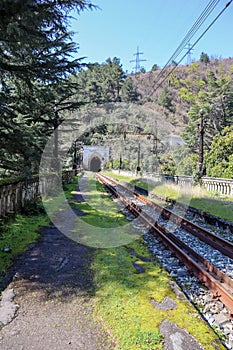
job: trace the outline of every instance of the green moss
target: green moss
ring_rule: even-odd
[[[72,230],[72,234],[76,237],[79,242],[96,247],[101,247],[118,246],[122,244],[122,242],[126,243],[135,239],[139,236],[139,232],[135,232],[135,231],[119,210],[117,205],[111,198],[109,194],[105,191],[103,186],[93,177],[90,176],[85,185],[86,195],[85,193],[86,202],[81,201],[77,201],[73,199],[70,202],[72,206],[86,214],[83,216],[77,216],[75,226]],[[77,184],[67,186],[71,194],[77,194],[76,190]]]
[[[27,179],[24,177],[17,177],[15,178],[1,178],[0,181],[0,187],[2,186],[14,184],[18,183],[22,181],[24,181]]]
[[[90,225],[94,224],[99,227],[113,227],[125,224],[125,218],[123,214],[119,212],[118,208],[108,195],[104,189],[104,188],[94,177],[90,177],[86,185],[86,190],[88,193],[88,202],[79,202],[74,199],[73,195],[77,193],[76,191],[77,187],[77,183],[73,183],[66,186],[66,196],[71,204],[75,207],[88,215],[81,218],[84,221],[90,224]]]
[[[159,333],[159,326],[164,319],[174,322],[180,327],[186,329],[192,335],[208,350],[214,350],[217,343],[218,349],[223,349],[215,335],[198,315],[196,311],[186,300],[178,300],[175,295],[169,284],[170,278],[167,272],[163,270],[157,262],[139,262],[138,256],[152,257],[143,243],[141,239],[126,247],[121,247],[113,249],[103,250],[96,252],[92,268],[94,269],[98,288],[95,299],[95,315],[97,319],[103,320],[107,328],[110,332],[118,345],[115,349],[136,350],[139,346],[143,349],[162,349],[162,339]],[[175,310],[171,310],[167,311],[155,309],[150,300],[154,300],[161,302],[166,296],[174,299],[179,307]],[[134,268],[132,262],[142,263],[146,273],[138,274]],[[136,253],[136,257],[129,254],[129,248]]]
[[[2,229],[0,235],[0,274],[5,273],[6,271],[12,263],[13,259],[24,252],[27,248],[30,243],[34,242],[38,239],[39,235],[39,226],[48,224],[48,218],[43,214],[39,214],[41,215],[33,216],[17,215],[12,219],[8,222],[2,225]],[[9,248],[9,250],[5,251],[4,252],[5,248]]]
[[[136,350],[139,348],[147,350],[157,349],[155,350],[163,350],[163,340],[159,330],[160,325],[164,319],[174,322],[180,327],[185,329],[196,338],[199,343],[207,350],[222,350],[224,349],[216,335],[206,324],[200,317],[196,310],[185,298],[181,300],[177,298],[174,292],[170,286],[171,277],[161,266],[157,260],[152,261],[153,256],[148,249],[141,237],[127,245],[113,248],[93,250],[92,267],[95,278],[96,291],[93,297],[94,307],[94,315],[95,319],[103,324],[105,328],[111,336],[115,345],[115,350]],[[91,180],[89,185],[92,190],[89,198],[88,203],[72,203],[86,212],[85,220],[90,220],[94,222],[98,222],[99,216],[103,215],[103,208],[109,205],[110,198],[103,193],[101,200],[96,198],[104,191],[103,187],[95,184]],[[169,297],[175,300],[177,304],[177,309],[165,311],[159,309],[155,309],[151,301],[161,302],[165,297]],[[145,273],[138,273],[133,265],[135,261],[145,269]],[[114,213],[107,221],[108,226],[112,220],[113,227],[115,224]],[[98,204],[99,200],[101,203],[101,208],[93,208],[93,203]],[[75,186],[68,186],[71,194],[75,192]],[[140,257],[148,258],[146,262],[141,260]],[[114,204],[112,211],[117,210]],[[122,222],[127,220],[122,218]]]

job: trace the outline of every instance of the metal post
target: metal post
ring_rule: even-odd
[[[203,171],[204,153],[204,110],[201,109],[199,113],[200,115],[199,133],[199,150],[198,167],[198,172],[201,177],[203,175]]]
[[[59,137],[58,133],[59,121],[59,116],[57,108],[57,107],[55,104],[54,111],[54,115],[53,125],[54,131],[53,135],[54,135],[53,141],[54,139],[53,150],[53,158],[52,163],[54,170],[59,171],[60,169],[60,164],[58,156],[58,145]],[[55,102],[56,104],[56,101]]]
[[[74,143],[74,155],[73,164],[73,168],[75,171],[75,177],[77,174],[77,140],[75,140]]]
[[[120,152],[119,166],[119,173],[122,168],[122,156]]]
[[[140,158],[141,148],[140,141],[140,137],[139,135],[138,144],[138,155],[137,164],[136,175],[137,173],[137,176],[141,169],[140,166]]]

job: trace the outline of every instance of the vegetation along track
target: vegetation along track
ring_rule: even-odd
[[[215,262],[213,258],[216,249],[228,258],[233,259],[233,244],[219,237],[196,225],[160,206],[152,202],[148,199],[126,188],[113,179],[108,176],[98,173],[96,176],[113,194],[121,200],[124,204],[135,216],[139,216],[146,224],[150,228],[151,232],[162,239],[165,245],[169,247],[175,254],[186,266],[190,270],[213,292],[215,297],[220,299],[228,309],[233,316],[233,279],[225,273],[215,266]],[[208,260],[189,246],[193,246],[192,240],[189,244],[184,243],[183,237],[176,234],[167,225],[168,218],[171,223],[178,225],[184,231],[190,235],[190,233],[198,238],[202,245],[206,243],[211,246],[212,251]],[[159,221],[159,217],[163,217],[163,222]]]

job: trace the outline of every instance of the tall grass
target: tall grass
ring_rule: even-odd
[[[233,222],[233,198],[220,196],[218,193],[208,191],[204,188],[200,186],[179,186],[175,184],[171,183],[155,183],[150,178],[149,180],[141,178],[136,179],[132,177],[124,176],[108,172],[109,175],[123,181],[125,181],[143,188],[165,199],[175,200],[184,204],[195,208],[211,214],[220,218]]]

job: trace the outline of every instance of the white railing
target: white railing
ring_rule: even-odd
[[[210,191],[219,193],[221,195],[230,196],[228,197],[233,197],[233,179],[218,178],[208,177],[202,177],[202,184],[206,189]],[[176,184],[180,186],[189,187],[193,185],[194,184],[193,179],[191,176],[181,175],[173,175],[175,176],[157,174],[151,173],[143,173],[142,177],[145,178],[150,179],[156,182],[171,182]],[[128,176],[136,176],[135,172],[126,171],[120,170],[120,174]],[[115,173],[119,173],[118,169],[113,171]]]

